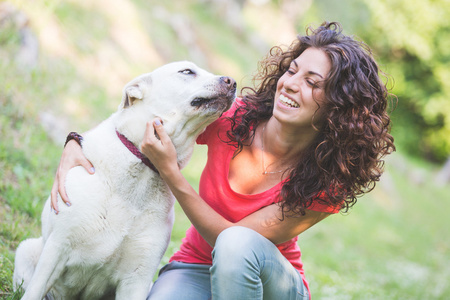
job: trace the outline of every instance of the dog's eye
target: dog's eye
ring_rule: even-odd
[[[190,69],[185,69],[178,72],[181,73],[185,75],[195,75],[195,72]]]

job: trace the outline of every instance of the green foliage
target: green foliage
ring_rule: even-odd
[[[297,29],[301,31],[311,23],[316,26],[323,21],[338,21],[343,25],[345,33],[359,37],[371,47],[382,71],[390,75],[392,91],[398,98],[398,105],[392,114],[393,121],[393,132],[397,145],[403,152],[433,160],[444,161],[450,154],[450,24],[447,17],[450,13],[450,2],[446,0],[361,0],[316,0],[298,23]]]
[[[394,132],[398,141],[405,151],[417,155],[425,155],[443,161],[450,153],[450,24],[447,17],[450,13],[450,3],[446,0],[427,0],[423,1],[397,0],[393,1],[381,0],[371,1],[365,1],[371,12],[370,28],[366,27],[359,33],[374,48],[377,55],[383,63],[384,70],[393,75],[395,80],[394,93],[399,97],[399,106],[403,108],[393,115],[402,120],[399,125],[394,127]],[[411,138],[419,141],[412,143]]]
[[[14,252],[20,241],[29,236],[38,236],[40,233],[38,220],[42,209],[43,199],[47,197],[60,151],[51,143],[46,134],[42,129],[31,112],[20,99],[20,92],[15,96],[10,95],[7,89],[3,89],[0,93],[0,134],[1,138],[0,151],[0,209],[0,299],[20,299],[20,293],[12,293],[12,276],[14,256]],[[14,70],[10,67],[9,71]]]
[[[40,210],[40,203],[44,196],[41,191],[51,185],[51,177],[46,179],[36,180],[36,174],[40,174],[44,175],[46,172],[53,171],[58,156],[60,152],[51,147],[47,135],[37,124],[32,115],[24,111],[21,112],[19,108],[12,102],[11,97],[0,94],[0,108],[3,112],[0,116],[0,133],[2,137],[2,142],[0,145],[0,164],[2,171],[0,175],[0,189],[2,192],[1,196],[6,203],[11,207],[27,213],[31,216],[35,216]],[[41,157],[48,154],[54,160],[42,160]]]
[[[12,286],[12,281],[14,266],[14,254],[13,250],[15,250],[21,240],[25,237],[32,235],[36,236],[40,232],[36,230],[37,226],[36,221],[33,221],[27,217],[19,213],[14,213],[4,204],[0,202],[3,209],[0,212],[0,217],[2,221],[0,224],[0,299],[6,299],[11,300],[16,299],[20,299],[22,293],[20,289],[14,292]],[[34,232],[30,233],[30,228]]]
[[[98,41],[108,37],[111,24],[104,15],[99,14],[94,10],[81,6],[75,2],[67,2],[61,1],[54,9],[54,14],[62,23],[67,33],[70,37],[69,41],[72,47],[85,54],[92,53],[98,49],[99,45]],[[89,24],[90,38],[86,38],[85,30],[85,26],[80,26],[77,24]]]
[[[17,50],[20,38],[20,36],[17,31],[15,26],[11,20],[7,19],[8,20],[5,20],[1,31],[0,32],[0,44],[2,47]]]

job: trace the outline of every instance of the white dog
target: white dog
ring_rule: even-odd
[[[130,150],[136,151],[143,138],[147,122],[160,117],[177,150],[179,167],[185,166],[191,156],[196,139],[203,130],[229,108],[235,96],[236,84],[232,78],[212,75],[189,62],[178,62],[169,64],[136,78],[125,86],[122,101],[117,112],[85,135],[82,146],[84,154],[96,168],[95,175],[90,175],[81,167],[72,168],[66,178],[66,190],[72,205],[67,208],[59,198],[59,215],[50,212],[49,198],[46,203],[42,215],[42,238],[24,240],[18,247],[15,260],[14,283],[16,288],[21,284],[25,291],[23,299],[41,299],[46,296],[58,299],[145,299],[150,289],[153,276],[167,247],[173,223],[173,210],[174,198],[166,184],[155,171],[148,167],[138,156],[140,152],[135,155]]]

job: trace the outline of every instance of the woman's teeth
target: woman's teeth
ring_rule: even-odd
[[[281,103],[282,103],[287,106],[297,108],[299,107],[298,103],[295,102],[283,95],[280,95],[279,99]]]

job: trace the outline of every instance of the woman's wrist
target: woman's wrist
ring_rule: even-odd
[[[79,134],[76,132],[70,132],[67,137],[65,142],[64,147],[66,147],[67,143],[72,140],[75,140],[82,148],[82,145],[83,137]]]
[[[168,166],[158,169],[159,172],[162,178],[168,183],[176,179],[181,175],[182,176],[181,172],[177,164],[176,165]]]

